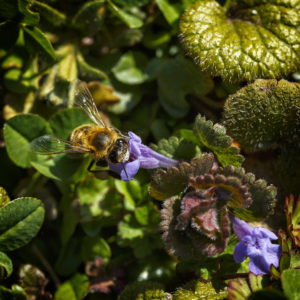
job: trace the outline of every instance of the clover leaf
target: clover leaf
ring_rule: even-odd
[[[215,76],[220,76],[226,80],[249,81],[258,78],[279,78],[291,72],[296,71],[300,64],[300,33],[297,28],[300,23],[300,8],[299,1],[287,0],[258,1],[248,0],[239,1],[228,14],[230,17],[226,16],[225,9],[215,0],[196,1],[182,16],[180,25],[181,37],[183,45],[188,54],[193,57],[202,70],[208,70]]]

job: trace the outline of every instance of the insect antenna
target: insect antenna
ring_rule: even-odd
[[[122,166],[125,173],[127,177],[128,178],[129,178],[125,167],[125,165],[122,161]]]

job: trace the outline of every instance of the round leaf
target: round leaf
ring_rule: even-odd
[[[27,168],[31,167],[30,161],[30,157],[32,154],[28,150],[29,143],[34,139],[38,137],[51,132],[51,130],[47,122],[39,116],[31,114],[20,114],[8,120],[4,126],[4,136],[8,155],[13,162],[20,167]]]
[[[257,78],[277,78],[296,70],[300,65],[300,32],[296,29],[300,24],[300,7],[298,1],[290,0],[255,1],[249,0],[238,1],[231,13],[236,18],[228,19],[225,13],[225,9],[215,0],[196,1],[183,15],[181,19],[180,29],[183,44],[189,55],[193,57],[203,70],[208,70],[215,76],[220,76],[227,80],[250,81]]]
[[[11,251],[21,247],[28,243],[38,232],[43,223],[45,211],[43,205],[41,201],[35,198],[23,197],[12,201],[0,209],[0,251]]]
[[[112,71],[116,78],[121,82],[127,84],[139,84],[144,82],[149,77],[144,73],[147,63],[147,59],[145,55],[139,52],[134,52],[130,51],[123,55],[114,67]]]

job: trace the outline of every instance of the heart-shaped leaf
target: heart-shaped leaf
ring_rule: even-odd
[[[215,76],[220,76],[227,80],[252,80],[258,78],[279,78],[297,69],[300,65],[300,33],[297,28],[300,24],[300,8],[299,1],[289,0],[265,0],[259,1],[248,0],[238,1],[230,13],[230,19],[226,15],[225,9],[215,0],[205,0],[194,3],[182,16],[180,26],[182,42],[186,50],[200,66],[204,70],[208,70]]]
[[[43,223],[45,211],[43,205],[41,201],[35,198],[27,197],[23,197],[10,202],[6,205],[0,209],[0,251],[11,251],[21,247],[28,243],[38,232]]]

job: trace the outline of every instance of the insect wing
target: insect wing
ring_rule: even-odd
[[[33,140],[30,144],[29,150],[37,154],[43,154],[47,155],[51,154],[68,153],[85,153],[89,152],[89,149],[73,144],[67,141],[62,140],[50,135],[44,135]]]
[[[75,95],[74,104],[80,106],[83,110],[94,123],[102,127],[107,127],[98,111],[93,98],[85,82],[78,81],[75,92]]]

